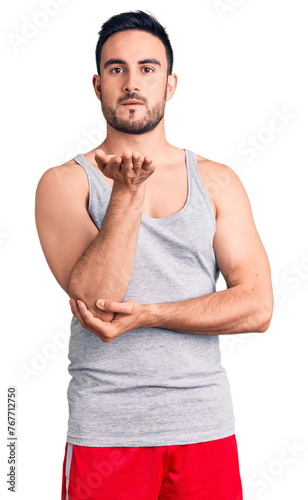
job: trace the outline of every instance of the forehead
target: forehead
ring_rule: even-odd
[[[115,33],[108,38],[102,48],[101,59],[102,65],[107,60],[113,58],[122,59],[130,63],[135,63],[140,60],[154,58],[158,60],[161,64],[162,68],[167,67],[167,59],[165,47],[159,38],[149,33],[137,30],[126,30],[126,31]]]

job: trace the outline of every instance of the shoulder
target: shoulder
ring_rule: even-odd
[[[35,198],[36,211],[56,205],[62,208],[68,204],[72,207],[78,207],[87,209],[89,200],[89,185],[87,175],[83,167],[78,164],[73,160],[70,160],[60,165],[52,167],[45,171],[40,178],[36,189]]]
[[[63,192],[68,191],[78,193],[84,196],[88,196],[88,184],[87,175],[84,169],[72,159],[60,165],[49,168],[44,172],[39,180],[37,188],[37,192],[48,192],[55,189]]]
[[[214,196],[216,192],[221,189],[227,188],[231,182],[240,182],[240,180],[236,173],[230,167],[226,165],[203,157],[199,155],[196,155],[198,168],[202,181],[207,184],[208,189]]]
[[[198,170],[206,190],[214,207],[215,217],[219,208],[223,203],[239,195],[246,195],[244,188],[237,174],[229,166],[203,157],[196,154]]]

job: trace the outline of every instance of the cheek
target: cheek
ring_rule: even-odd
[[[164,76],[158,77],[157,76],[154,78],[148,78],[145,83],[145,85],[147,85],[154,89],[157,89],[157,92],[161,92],[166,86],[167,82],[166,83],[166,79]]]
[[[117,105],[117,99],[115,95],[115,93],[112,89],[102,86],[100,96],[103,103],[103,104],[113,108],[114,107]]]
[[[146,98],[148,102],[153,104],[165,100],[166,94],[166,84],[165,80],[162,79],[162,80],[158,82],[157,80],[150,81],[150,79],[141,89],[141,96],[142,94]],[[143,93],[144,90],[144,94]]]

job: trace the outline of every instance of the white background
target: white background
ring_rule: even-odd
[[[1,347],[0,498],[59,500],[68,415],[66,392],[69,380],[67,352],[71,314],[67,297],[51,273],[40,246],[34,220],[35,187],[44,171],[100,144],[105,134],[104,120],[90,80],[96,72],[94,53],[100,27],[112,14],[139,9],[150,11],[167,28],[175,55],[174,70],[179,76],[178,90],[166,108],[166,137],[173,144],[234,168],[248,192],[257,226],[271,263],[275,300],[274,317],[267,333],[220,336],[223,364],[229,376],[236,418],[236,432],[245,500],[307,500],[308,433],[307,386],[307,304],[308,262],[307,227],[307,19],[304,0],[215,0],[180,2],[75,0],[49,0],[49,14],[43,14],[47,0],[17,0],[6,4],[6,13],[2,15],[2,49],[1,108],[2,112],[0,249],[1,269]],[[18,386],[18,491],[14,494],[7,491],[7,387]],[[257,138],[257,146],[247,146],[252,137]],[[272,119],[278,114],[284,115],[284,121]]]

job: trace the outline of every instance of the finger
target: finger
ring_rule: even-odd
[[[71,310],[73,314],[78,320],[83,328],[84,328],[97,336],[102,340],[105,341],[104,337],[103,339],[101,333],[92,328],[91,327],[90,325],[86,324],[82,315],[77,305],[77,302],[74,300],[72,299],[70,300]]]
[[[105,300],[99,299],[96,303],[97,307],[102,310],[106,312],[116,313],[123,314],[131,314],[133,309],[133,307],[131,303],[125,302],[120,303],[115,301]]]
[[[138,169],[142,167],[142,160],[141,156],[139,152],[133,152],[132,157],[133,168],[136,169]]]
[[[77,302],[80,313],[81,314],[84,321],[87,326],[90,326],[97,331],[102,334],[108,333],[108,332],[110,328],[110,322],[108,322],[104,321],[99,318],[95,317],[82,301],[78,300]]]
[[[80,322],[83,327],[88,331],[94,334],[101,340],[107,344],[112,338],[110,328],[110,322],[104,322],[99,319],[94,317],[92,313],[88,310],[86,306],[83,302],[79,300],[80,301],[75,302],[75,315]]]
[[[71,299],[70,302],[71,309],[72,313],[79,321],[81,325],[85,328],[86,328],[86,325],[81,314],[80,313],[77,304],[75,300]]]
[[[122,155],[122,160],[121,169],[125,171],[132,170],[133,166],[132,159],[132,153],[128,152],[130,151],[125,151]]]
[[[103,150],[97,150],[99,149],[95,150],[95,156],[94,158],[99,167],[100,168],[104,168],[110,159],[105,153]]]
[[[113,165],[114,166],[119,167],[122,161],[122,157],[118,155],[109,155],[105,154],[105,152],[101,150],[96,150],[95,153],[95,160],[100,170],[106,175],[105,173],[105,169],[107,170],[108,167]]]
[[[78,310],[83,319],[84,323],[91,326],[91,322],[92,322],[94,317],[92,313],[87,307],[83,301],[79,300],[77,300]]]
[[[106,177],[113,179],[115,178],[116,174],[119,170],[120,167],[122,163],[122,157],[118,155],[117,156],[113,156],[108,163],[107,163],[102,171]]]
[[[121,164],[123,160],[121,156],[119,155],[115,155],[111,157],[110,158],[110,165],[114,166],[118,166],[117,167]]]
[[[142,167],[146,170],[155,170],[155,167],[153,166],[153,162],[151,158],[148,156],[147,155],[144,159]]]
[[[77,311],[76,310],[78,311],[78,309],[76,301],[74,299],[70,299],[69,302],[71,309],[71,310],[73,314]]]

